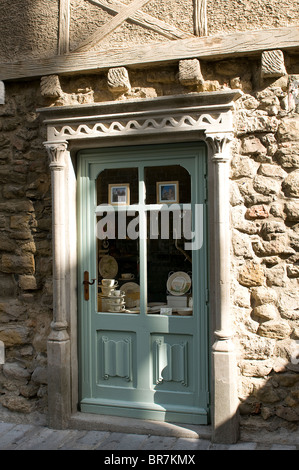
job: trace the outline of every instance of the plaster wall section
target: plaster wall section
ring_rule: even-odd
[[[266,1],[260,0],[232,0],[230,1],[222,0],[207,1],[208,34],[212,35],[224,33],[230,33],[238,31],[253,30],[289,26],[298,24],[299,16],[299,4],[298,0],[270,0]]]
[[[8,0],[4,0],[0,2],[0,39],[0,62],[12,62],[16,60],[21,60],[25,57],[49,57],[57,54],[58,20],[58,15],[59,7],[58,0],[37,0],[17,0],[12,2]]]

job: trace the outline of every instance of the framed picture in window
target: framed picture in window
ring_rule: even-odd
[[[165,204],[179,203],[179,182],[177,181],[164,181],[162,182],[157,182],[156,184],[157,198],[157,203],[160,204],[162,203]]]
[[[129,205],[130,203],[130,187],[129,183],[125,183],[123,184],[109,184],[108,187],[108,202],[109,204],[118,206],[119,205]]]

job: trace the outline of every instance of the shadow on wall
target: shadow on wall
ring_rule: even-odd
[[[250,360],[244,361],[241,367],[242,377],[242,386],[239,409],[240,414],[241,434],[253,434],[258,437],[259,433],[267,432],[281,435],[288,434],[289,438],[299,441],[298,431],[299,425],[299,341],[293,340],[292,356],[287,360],[281,359],[281,365],[273,368],[267,360]]]

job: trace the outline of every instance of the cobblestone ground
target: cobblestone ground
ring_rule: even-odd
[[[0,422],[0,450],[91,450],[114,451],[151,451],[176,452],[207,450],[299,450],[299,445],[267,444],[252,442],[241,442],[231,445],[215,444],[208,440],[204,439],[167,437],[161,436],[99,431],[67,430],[54,430],[47,427],[27,424],[19,424]]]

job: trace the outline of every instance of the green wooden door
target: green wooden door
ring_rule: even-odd
[[[81,411],[120,416],[198,424],[207,424],[209,419],[207,277],[206,198],[206,168],[205,147],[199,144],[179,144],[142,146],[80,151],[79,155],[78,186],[79,269],[78,274],[80,349],[80,401]],[[102,287],[102,278],[113,278],[118,284],[115,290],[120,292],[121,300],[115,300],[114,289],[107,293]],[[96,281],[89,289],[89,301],[84,298],[83,282],[85,270]]]

